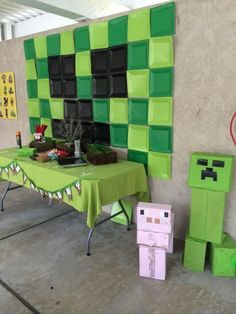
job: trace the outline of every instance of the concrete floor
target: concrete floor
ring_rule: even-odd
[[[85,223],[85,215],[71,210],[69,206],[64,205],[59,207],[56,201],[48,208],[46,200],[42,201],[39,195],[23,188],[9,193],[6,199],[5,206],[6,211],[0,214],[0,314],[24,314],[28,313],[63,314],[116,314],[120,313],[133,314],[174,314],[178,313],[185,314],[215,314],[219,313],[230,314],[236,313],[236,279],[213,277],[207,269],[204,273],[193,273],[181,267],[181,255],[183,248],[183,243],[176,241],[174,254],[168,255],[167,265],[168,269],[167,280],[163,282],[138,277],[138,254],[135,227],[128,233],[124,226],[109,222],[99,227],[95,232],[92,242],[92,254],[89,258],[85,254],[86,237],[88,230]],[[0,183],[0,192],[4,191],[4,183]],[[10,292],[5,288],[5,284],[14,290]],[[23,300],[19,301],[15,296],[14,292]],[[31,309],[27,308],[22,302],[26,302]]]

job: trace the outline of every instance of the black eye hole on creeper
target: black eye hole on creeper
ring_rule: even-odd
[[[164,217],[167,218],[168,218],[169,214],[168,212],[164,212]]]
[[[208,160],[204,159],[198,159],[197,161],[197,165],[206,166],[208,165]]]
[[[226,162],[222,161],[213,160],[212,165],[214,167],[219,167],[224,168],[225,163]]]

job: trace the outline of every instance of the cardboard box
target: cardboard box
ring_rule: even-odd
[[[211,270],[214,276],[218,276],[235,277],[236,275],[236,242],[232,239],[230,235],[226,234],[225,233],[225,238],[222,244],[217,244],[211,243],[210,246],[210,262]]]
[[[154,232],[148,231],[137,230],[137,244],[139,244],[156,247],[166,249],[166,250],[168,253],[172,253],[173,251],[173,240],[174,236],[173,227],[172,228],[172,232],[171,234],[167,233]],[[174,214],[172,214],[172,227],[174,223]]]
[[[142,277],[152,278],[154,279],[165,280],[166,274],[166,253],[164,249],[157,248],[153,247],[140,245],[139,248],[139,275]]]
[[[189,236],[195,238],[211,242],[220,244],[223,240],[224,236],[223,232],[224,216],[226,193],[224,192],[211,191],[197,188],[192,188],[192,194],[190,214]]]
[[[170,234],[172,232],[172,228],[171,217],[172,217],[171,210],[171,205],[160,204],[154,203],[149,203],[139,202],[137,208],[137,230],[146,231],[157,232],[166,233]]]
[[[193,271],[197,271],[201,272],[204,271],[207,242],[206,241],[192,238],[187,234],[186,236],[184,253],[183,260],[183,266]]]
[[[145,231],[138,230],[137,233],[137,244],[145,245],[155,247],[166,249],[168,248],[170,240],[170,234],[165,233],[161,233]]]

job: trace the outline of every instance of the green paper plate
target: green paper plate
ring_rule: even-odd
[[[114,125],[110,125],[111,143],[112,146],[117,147],[127,148],[128,136],[128,125],[124,124],[112,124]]]
[[[127,72],[128,94],[130,98],[144,98],[149,96],[149,71],[147,70],[130,70],[128,71]]]
[[[124,44],[127,42],[127,38],[128,20],[128,16],[123,16],[115,19],[109,20],[108,22],[109,42],[109,46],[112,46]]]
[[[147,39],[150,37],[150,24],[149,9],[143,9],[132,13],[128,15],[128,41],[136,41],[140,40]]]
[[[129,119],[129,123],[132,124],[146,125],[147,124],[148,110],[148,100],[146,99],[129,99],[129,111],[128,115]]]
[[[153,151],[165,153],[171,153],[173,150],[173,131],[172,127],[166,126],[150,126],[149,133],[149,147],[151,151]]]
[[[96,49],[107,48],[108,46],[108,22],[106,21],[104,22],[103,22],[96,24],[89,25],[90,41],[91,49]]]
[[[151,125],[167,125],[172,126],[173,122],[173,98],[171,97],[159,97],[155,98],[149,98],[148,119],[148,124]]]
[[[151,69],[150,72],[150,96],[157,97],[163,97],[172,96],[173,94],[173,68],[163,68],[161,69]]]
[[[160,179],[169,180],[171,179],[171,155],[169,154],[165,154],[153,152],[149,152],[148,155],[148,176],[149,176]]]
[[[149,150],[149,139],[148,141],[149,136],[149,132],[148,127],[144,126],[133,125],[129,125],[128,138],[128,148],[132,150],[147,151]]]
[[[173,65],[173,41],[172,36],[165,36],[161,37],[150,38],[149,61],[149,64],[150,68],[159,68],[172,67]]]
[[[128,44],[128,69],[144,69],[148,68],[148,58],[149,44],[147,40],[143,41],[132,42]]]
[[[128,100],[125,98],[113,98],[115,99],[110,99],[110,122],[113,123],[120,123],[127,124],[128,122]]]

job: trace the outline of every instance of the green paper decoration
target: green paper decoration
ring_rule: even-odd
[[[149,135],[149,147],[151,151],[153,151],[165,153],[172,153],[173,149],[173,131],[172,127],[166,126],[150,126]]]
[[[184,267],[188,268],[189,270],[198,272],[202,272],[204,271],[205,263],[206,250],[207,242],[202,240],[191,238],[188,234],[186,237],[185,243],[185,247],[183,259],[183,263]]]
[[[211,190],[196,188],[192,188],[191,208],[190,213],[190,218],[189,235],[192,237],[204,240],[215,243],[221,243],[223,239],[223,234],[224,212],[226,195],[225,192],[211,191]]]
[[[63,99],[57,98],[59,99],[53,98],[52,97],[49,101],[50,105],[50,108],[52,119],[64,119],[64,104]]]
[[[149,71],[147,70],[131,70],[127,71],[127,76],[128,92],[128,96],[131,98],[144,98],[149,96]]]
[[[163,68],[161,69],[151,69],[150,72],[150,96],[157,97],[161,97],[172,96],[173,94],[173,68]]]
[[[44,124],[47,125],[47,128],[45,132],[45,137],[47,138],[51,138],[53,137],[52,133],[52,129],[51,120],[52,119],[42,118],[41,117],[40,124]]]
[[[151,26],[151,35],[152,37],[156,36],[173,35],[175,32],[175,3],[170,3],[168,4],[159,6],[154,8],[150,10]]]
[[[146,168],[147,168],[148,162],[148,153],[146,152],[130,150],[128,150],[128,160],[130,161],[142,163],[145,167]]]
[[[129,14],[128,19],[128,41],[136,41],[140,40],[147,39],[150,37],[150,24],[149,9],[143,9]]]
[[[133,125],[129,125],[128,136],[128,148],[132,150],[148,151],[149,147],[149,140],[148,142],[149,132],[148,127],[144,126]]]
[[[40,99],[28,99],[28,111],[29,117],[40,117],[39,100]]]
[[[172,126],[173,122],[173,99],[170,97],[161,97],[157,98],[149,98],[148,119],[148,124],[151,125],[165,125]]]
[[[90,46],[89,31],[89,27],[87,26],[83,27],[81,27],[74,30],[75,47],[75,51],[77,52],[90,50]]]
[[[48,56],[55,56],[60,55],[60,34],[52,34],[54,35],[49,35],[46,37],[47,47],[47,52]]]
[[[33,60],[26,60],[26,79],[28,80],[32,80],[37,79],[37,74],[35,64],[34,58]]]
[[[77,90],[78,98],[85,99],[91,99],[92,97],[92,80],[91,76],[86,76],[88,77],[83,76],[85,77],[77,77]]]
[[[198,152],[194,152],[191,156],[191,160],[190,167],[188,182],[189,186],[193,187],[197,187],[212,190],[226,192],[230,191],[232,187],[232,177],[233,171],[232,171],[234,164],[234,157],[231,155],[214,154]],[[206,170],[206,167],[210,167],[213,168],[213,171],[217,172],[217,180],[215,181],[208,177],[206,180],[201,180],[201,174],[202,170]],[[213,165],[219,162],[223,163],[224,167],[215,166]],[[198,160],[204,160],[206,164],[199,164]]]
[[[74,40],[73,31],[65,31],[61,33],[61,37],[60,46],[61,55],[75,54]]]
[[[128,16],[123,16],[108,21],[108,30],[109,42],[109,46],[114,46],[124,44],[127,42],[127,38],[128,20]]]
[[[132,124],[146,125],[147,124],[148,110],[148,100],[146,99],[129,99],[129,110],[128,115],[129,119],[129,123]]]
[[[42,59],[38,59],[37,58],[36,63],[38,78],[48,78],[49,75],[48,70],[48,59],[46,58],[40,58]]]
[[[221,244],[217,244],[211,243],[210,246],[210,262],[211,270],[214,276],[220,276],[235,277],[236,275],[236,244],[229,234],[226,234],[224,239],[222,243]]]
[[[159,37],[151,38],[149,43],[150,47],[149,50],[149,64],[150,68],[161,68],[172,67],[173,65],[173,41],[172,36],[162,36],[164,37]]]
[[[35,126],[40,124],[40,118],[35,117],[31,117],[29,118],[30,130],[31,134],[35,133],[36,131],[36,130]]]
[[[25,40],[24,43],[24,48],[25,58],[26,60],[35,59],[36,57],[35,49],[34,40],[32,37],[31,39]]]
[[[122,203],[123,207],[124,207],[129,219],[130,224],[132,220],[132,216],[133,206],[132,202],[126,200],[122,200]],[[122,213],[112,218],[111,221],[119,223],[123,225],[127,225],[127,222],[126,217],[124,213]],[[112,207],[111,214],[111,216],[121,211],[122,209],[119,203],[120,202],[115,202]]]
[[[93,102],[93,113],[94,121],[98,122],[102,122],[105,123],[109,122],[109,99],[94,99]]]
[[[40,116],[43,118],[47,118],[51,119],[52,117],[50,107],[49,100],[47,99],[41,99],[39,100],[40,112]]]
[[[110,99],[110,122],[112,123],[127,124],[128,122],[128,100],[124,98],[112,98],[114,99]]]
[[[34,38],[35,51],[36,57],[37,58],[46,58],[47,56],[47,47],[46,38],[45,36],[42,36]]]
[[[27,88],[28,98],[38,98],[38,81],[36,80],[27,80]]]
[[[144,69],[148,68],[148,56],[149,48],[148,44],[149,44],[147,40],[144,41],[132,42],[128,44],[128,69]]]
[[[121,17],[57,34],[44,36],[24,41],[26,64],[27,89],[29,96],[28,108],[30,117],[46,119],[50,126],[46,136],[52,137],[50,118],[64,120],[64,99],[50,98],[50,87],[48,77],[48,56],[57,56],[75,54],[75,68],[77,84],[77,94],[79,99],[92,99],[93,103],[93,116],[95,122],[110,123],[110,129],[111,145],[118,147],[128,147],[128,159],[141,162],[148,168],[151,176],[161,179],[171,179],[171,156],[167,153],[162,154],[162,152],[172,152],[173,101],[172,97],[173,91],[173,41],[172,36],[174,32],[175,4],[171,3],[151,9],[143,9]],[[93,89],[91,70],[91,61],[90,57],[91,49],[102,49],[117,46],[127,44],[127,88],[128,98],[93,99]]]
[[[114,124],[110,125],[111,143],[111,145],[115,147],[119,147],[126,148],[128,143],[128,125],[124,124]]]
[[[76,53],[76,76],[86,76],[91,75],[91,64],[90,51],[86,51],[82,52]]]
[[[39,79],[38,82],[38,97],[42,99],[49,99],[50,97],[49,83],[49,79]]]
[[[90,41],[91,49],[96,49],[107,48],[108,46],[108,23],[109,22],[106,21],[96,24],[89,25],[89,26]]]
[[[148,155],[148,176],[160,179],[166,180],[170,180],[171,178],[171,156],[170,154],[153,152],[149,152]]]

